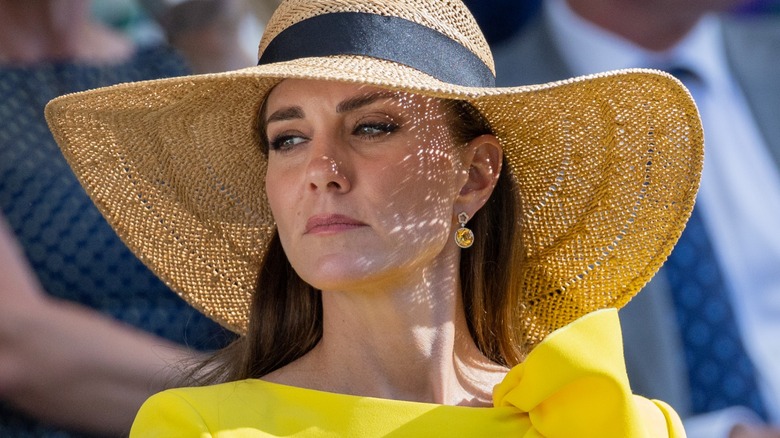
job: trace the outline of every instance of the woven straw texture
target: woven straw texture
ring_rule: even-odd
[[[268,90],[281,79],[293,77],[357,82],[420,93],[429,96],[469,100],[485,115],[501,141],[524,208],[521,222],[526,261],[518,267],[525,296],[517,305],[523,310],[523,343],[531,348],[552,331],[595,309],[622,306],[635,295],[663,263],[679,236],[692,209],[702,164],[703,140],[698,113],[687,91],[677,80],[662,72],[643,70],[623,71],[535,86],[507,88],[467,88],[443,83],[414,69],[378,59],[355,56],[332,56],[259,66],[233,72],[125,84],[61,97],[47,105],[46,116],[58,144],[88,193],[128,246],[156,273],[191,304],[230,329],[242,334],[246,330],[250,297],[254,289],[261,257],[275,226],[263,190],[266,161],[259,147],[257,113]],[[290,9],[306,2],[290,1]],[[480,46],[482,34],[472,46]]]

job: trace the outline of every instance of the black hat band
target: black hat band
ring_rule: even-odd
[[[433,29],[403,18],[356,12],[344,12],[320,15],[295,23],[278,34],[269,44],[258,61],[258,65],[280,62],[309,57],[322,57],[336,55],[363,55],[395,62],[417,69],[441,81],[452,84],[473,87],[495,87],[495,77],[489,67],[474,53],[456,41]]]

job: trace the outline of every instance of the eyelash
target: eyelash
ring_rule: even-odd
[[[352,134],[358,136],[363,139],[370,140],[388,135],[398,130],[400,126],[393,122],[366,122],[358,125],[353,129]],[[310,140],[306,137],[301,135],[291,134],[283,134],[273,138],[269,143],[270,149],[276,151],[286,151],[305,141]],[[365,132],[369,130],[374,132]],[[297,139],[302,141],[294,141]]]
[[[359,124],[353,131],[353,135],[357,135],[363,138],[372,139],[390,134],[398,130],[399,129],[399,125],[393,122],[386,121],[388,122],[368,122]],[[361,132],[361,131],[367,129],[378,131],[371,133]]]
[[[283,134],[276,137],[269,141],[269,145],[271,150],[278,151],[284,151],[292,149],[296,145],[301,142],[297,142],[293,144],[287,144],[287,142],[297,139],[308,140],[306,137],[299,135]]]

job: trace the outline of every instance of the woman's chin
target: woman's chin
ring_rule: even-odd
[[[316,266],[299,273],[302,279],[318,290],[331,291],[343,291],[364,289],[368,288],[372,289],[384,282],[397,270],[386,264],[381,264],[364,257],[358,259],[333,256],[319,262]]]

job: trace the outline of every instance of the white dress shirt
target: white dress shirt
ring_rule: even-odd
[[[702,84],[692,85],[690,90],[700,110],[705,134],[705,160],[697,207],[702,213],[731,295],[744,343],[760,375],[759,382],[769,414],[776,424],[780,421],[780,254],[780,173],[754,121],[744,96],[729,69],[721,36],[720,22],[715,16],[706,16],[676,47],[664,52],[648,51],[616,35],[599,28],[575,14],[563,0],[546,0],[543,10],[544,18],[551,25],[553,38],[570,70],[578,76],[622,68],[645,67],[686,66],[702,77]],[[745,409],[735,408],[685,420],[688,437],[726,438],[733,423],[751,419]]]

